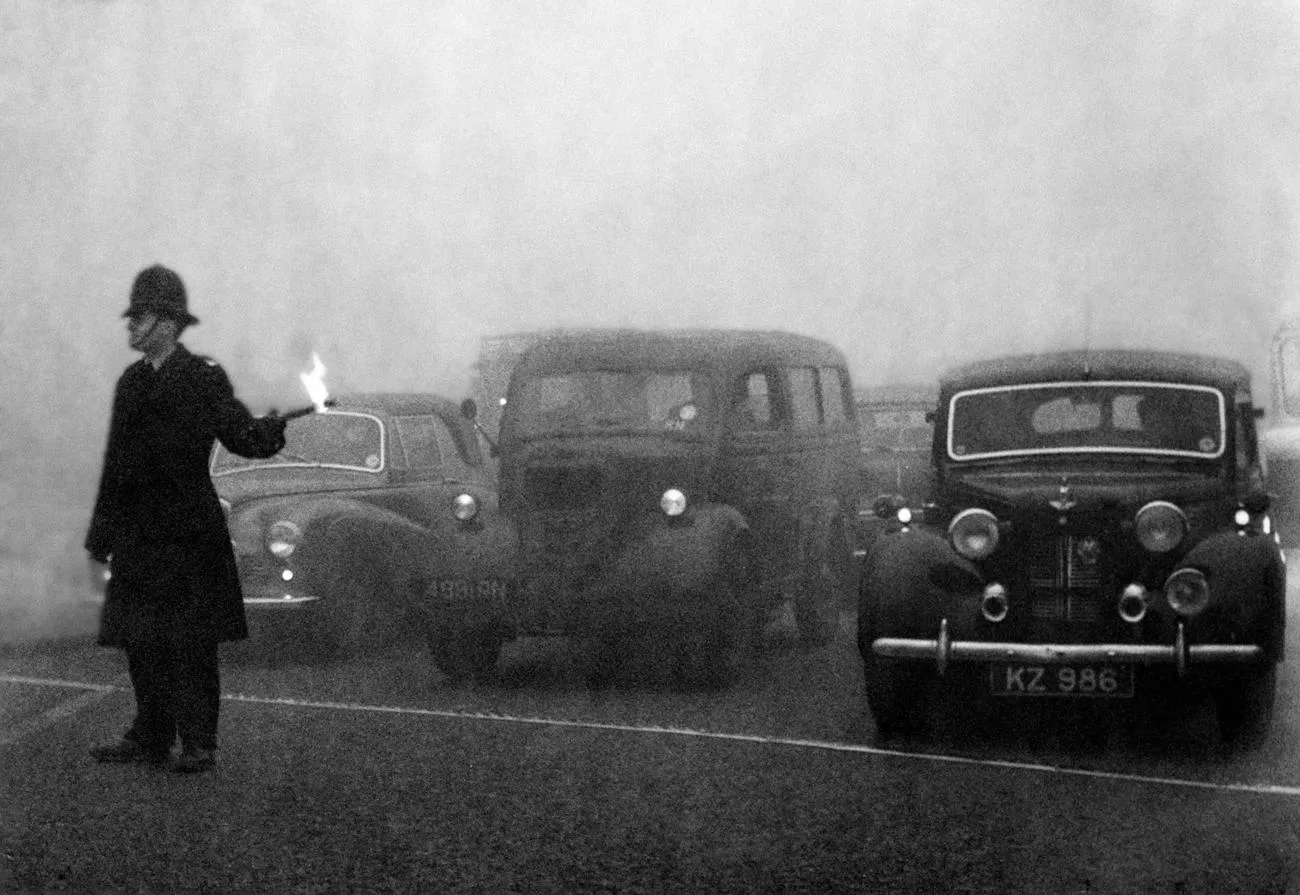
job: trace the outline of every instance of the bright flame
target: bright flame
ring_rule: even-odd
[[[300,373],[300,378],[307,392],[310,399],[318,412],[325,412],[327,408],[326,402],[329,396],[328,390],[323,382],[326,369],[317,353],[313,351],[312,356],[313,366],[310,373]]]

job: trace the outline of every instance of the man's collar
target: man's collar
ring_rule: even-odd
[[[166,354],[157,360],[146,358],[156,371],[161,369],[169,360],[184,351],[184,347],[178,342],[173,342]]]

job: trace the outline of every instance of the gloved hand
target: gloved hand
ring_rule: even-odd
[[[286,444],[285,431],[287,420],[280,416],[277,411],[273,410],[267,415],[255,421],[257,435],[269,456],[282,450]]]

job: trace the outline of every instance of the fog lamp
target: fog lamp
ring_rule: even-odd
[[[279,559],[286,559],[293,554],[302,535],[301,529],[294,523],[286,520],[282,520],[274,523],[269,527],[266,538],[266,545],[268,550]]]
[[[1145,587],[1138,583],[1131,583],[1124,588],[1119,600],[1118,609],[1120,617],[1127,622],[1136,623],[1142,620],[1146,615],[1148,604],[1148,593]]]
[[[1188,531],[1188,523],[1185,515],[1179,507],[1166,501],[1153,501],[1142,507],[1135,516],[1135,533],[1142,546],[1147,550],[1154,553],[1164,553],[1170,551],[1183,541]]]
[[[968,559],[977,560],[985,558],[993,552],[998,544],[999,534],[996,517],[989,511],[978,508],[969,508],[958,514],[949,525],[948,531],[951,542],[958,554]]]
[[[458,520],[464,522],[473,520],[479,514],[479,503],[473,495],[462,493],[453,498],[452,507],[453,516]]]
[[[989,622],[996,623],[1005,619],[1009,612],[1009,600],[1006,588],[998,583],[990,583],[984,589],[981,604],[981,614]]]
[[[668,517],[680,517],[687,509],[687,498],[683,492],[675,488],[668,488],[660,498],[660,508]]]
[[[1166,598],[1171,608],[1181,616],[1190,617],[1197,615],[1207,607],[1210,597],[1210,588],[1205,575],[1199,569],[1184,568],[1176,571],[1167,579],[1164,589]]]

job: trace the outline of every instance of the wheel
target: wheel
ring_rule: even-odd
[[[341,658],[358,656],[394,642],[400,637],[401,630],[398,607],[392,604],[393,594],[387,577],[373,566],[364,565],[347,571],[336,579],[337,583],[322,600],[315,639],[319,654]]]
[[[679,634],[676,646],[676,676],[684,684],[712,689],[724,688],[734,682],[753,655],[758,633],[758,619],[755,611],[737,599],[733,587],[723,584],[711,596],[718,610],[710,617],[702,619],[699,626]]]
[[[1231,676],[1215,695],[1216,707],[1221,738],[1226,745],[1250,749],[1262,745],[1270,730],[1274,713],[1277,673],[1275,664],[1270,663],[1266,667],[1245,669]]]
[[[924,728],[926,722],[924,679],[918,669],[890,660],[874,658],[864,660],[865,689],[868,706],[881,739],[889,739],[904,730]]]
[[[429,648],[435,666],[454,683],[473,678],[485,677],[495,670],[505,637],[491,627],[456,631],[448,629],[436,631],[429,636]]]

